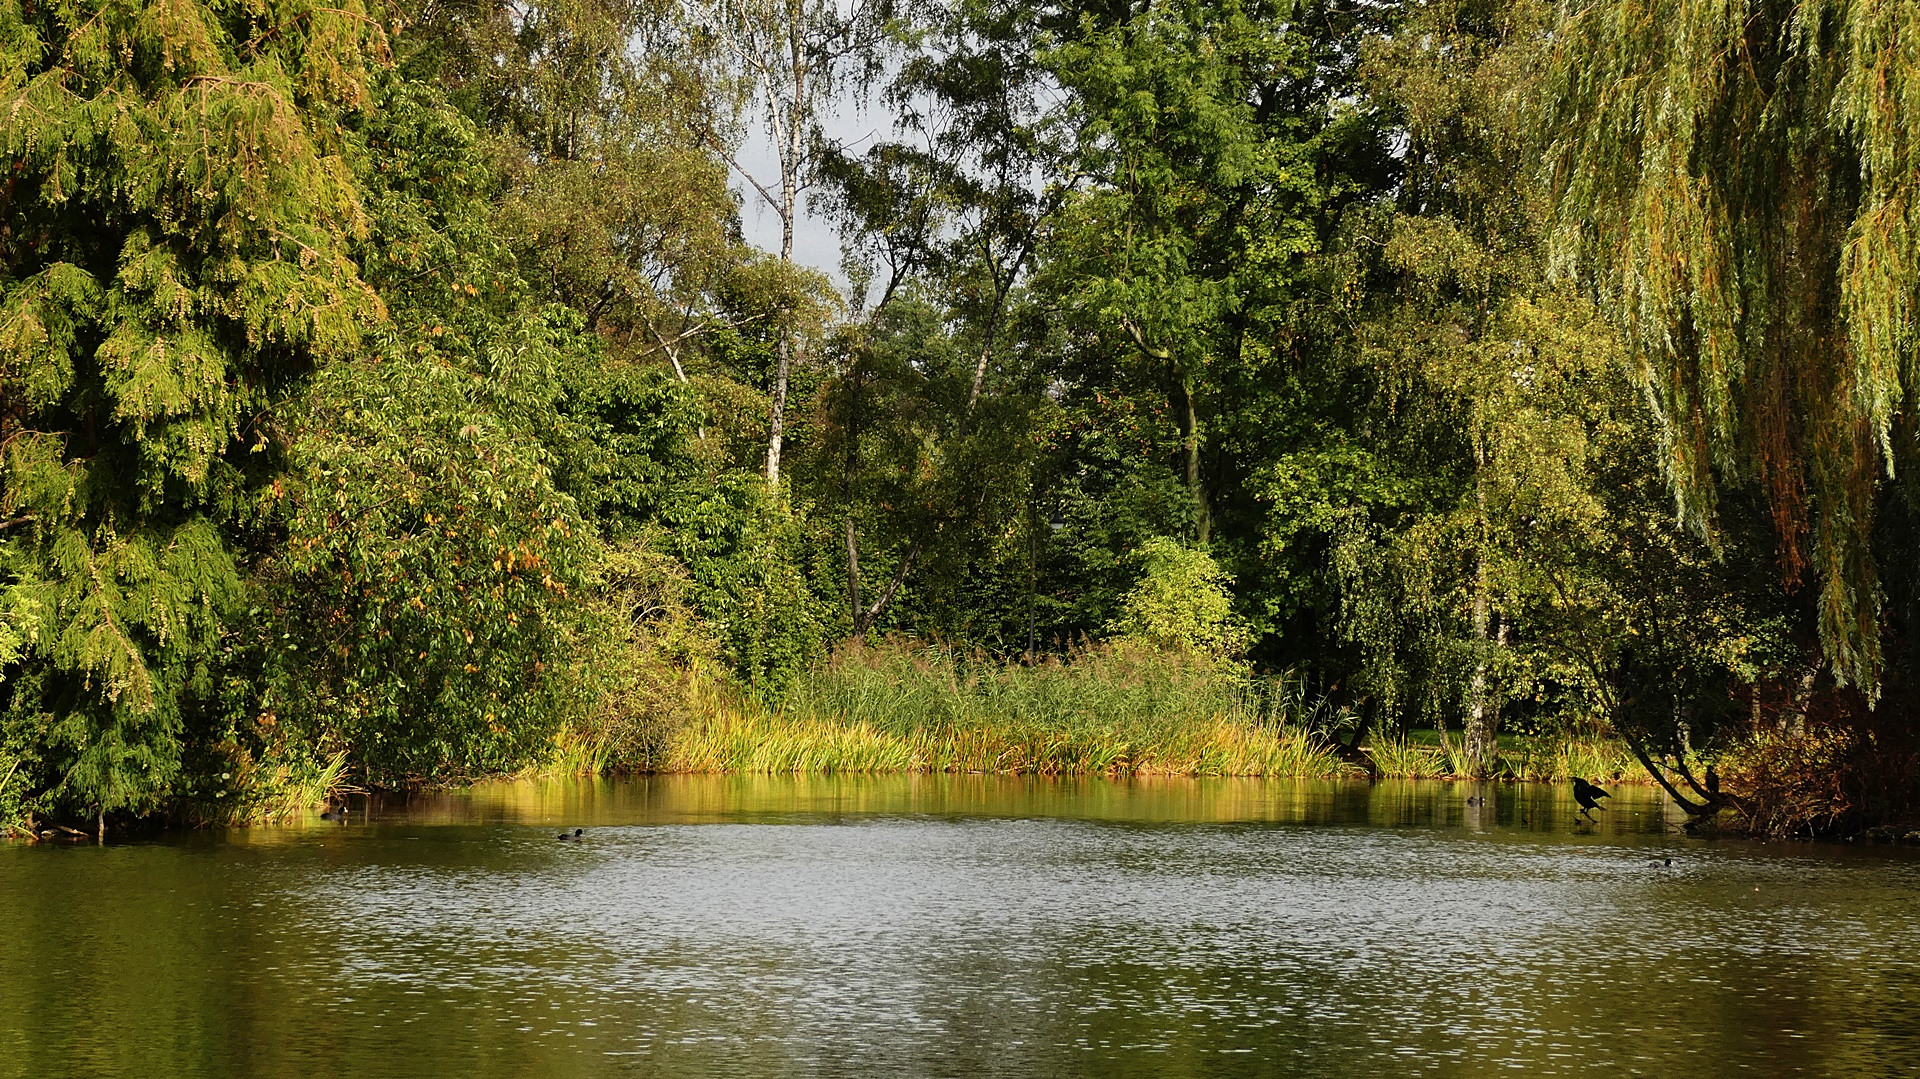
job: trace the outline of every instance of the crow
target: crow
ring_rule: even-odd
[[[1598,799],[1611,797],[1608,792],[1580,777],[1573,777],[1575,801],[1581,806],[1582,814],[1589,820],[1594,820],[1590,811],[1603,808],[1598,803]]]

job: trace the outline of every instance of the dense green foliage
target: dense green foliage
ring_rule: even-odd
[[[1840,677],[1874,691],[1882,663],[1879,586],[1871,547],[1879,474],[1914,465],[1908,394],[1914,385],[1920,290],[1920,148],[1911,132],[1920,86],[1911,40],[1919,9],[1909,3],[1814,2],[1713,8],[1655,2],[1582,4],[1566,19],[1550,83],[1558,137],[1549,151],[1560,202],[1554,237],[1618,322],[1661,424],[1665,462],[1683,520],[1703,533],[1712,528],[1721,489],[1748,483],[1763,490],[1777,525],[1782,565],[1791,578],[1810,565],[1820,577],[1820,636]]]
[[[269,4],[247,9],[190,3],[8,6],[0,11],[8,168],[0,340],[5,372],[6,513],[18,531],[7,540],[10,605],[25,654],[9,679],[5,718],[13,787],[77,809],[151,811],[182,784],[189,728],[217,723],[223,639],[242,622],[245,590],[237,535],[257,523],[259,486],[284,464],[271,416],[314,369],[367,348],[367,334],[385,314],[380,296],[361,278],[354,249],[370,228],[342,123],[365,105],[386,37],[358,5]]]
[[[1077,761],[1132,758],[1076,726],[1113,676],[1132,744],[1163,760],[1355,761],[1373,731],[1377,766],[1419,729],[1459,773],[1497,774],[1503,728],[1570,743],[1615,736],[1678,800],[1777,832],[1836,826],[1918,810],[1912,403],[1920,202],[1909,6],[1816,1],[1713,10],[1654,2],[1195,0],[1144,6],[1009,0],[787,8],[589,0],[372,9],[284,1],[0,3],[0,821],[259,817],[350,784],[444,781],[535,766],[643,768],[762,758],[728,708],[893,732],[889,750],[972,768],[990,744],[1037,763],[1056,727]],[[790,215],[803,187],[842,230],[846,289],[741,239],[738,139],[771,116],[783,132],[781,190],[743,184]],[[851,150],[824,139],[824,96],[861,78],[899,118],[892,136]],[[937,641],[948,692],[912,723],[897,713],[935,678],[884,637]],[[1176,671],[1178,692],[1126,696],[1139,671]],[[1226,693],[1188,740],[1168,715]],[[977,721],[998,697],[1023,717],[995,736]]]

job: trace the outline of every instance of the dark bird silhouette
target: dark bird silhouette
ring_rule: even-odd
[[[328,806],[320,815],[322,820],[345,823],[349,817],[349,811],[344,807],[336,809]]]
[[[1611,797],[1609,793],[1596,785],[1580,777],[1573,777],[1575,801],[1582,807],[1582,815],[1589,820],[1594,820],[1590,811],[1605,808],[1598,805],[1598,799]]]
[[[583,840],[584,833],[584,829],[580,828],[576,828],[571,833],[563,832],[559,834],[557,838],[562,841],[572,841],[577,842]]]
[[[1473,807],[1479,806],[1484,804],[1484,798],[1476,796],[1471,796],[1466,799],[1466,805]]]
[[[1705,773],[1705,783],[1708,793],[1713,796],[1718,796],[1720,789],[1720,780],[1713,764],[1709,763]]]
[[[1648,866],[1655,868],[1671,868],[1672,862],[1670,857],[1660,861],[1649,861]]]

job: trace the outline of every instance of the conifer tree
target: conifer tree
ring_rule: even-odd
[[[235,549],[223,529],[247,511],[250,489],[266,479],[282,449],[276,405],[315,366],[355,351],[383,304],[357,273],[350,248],[366,224],[343,153],[342,119],[366,103],[369,72],[385,53],[385,32],[357,0],[269,0],[241,5],[178,0],[56,0],[30,3],[0,2],[0,357],[0,501],[4,504],[7,616],[25,654],[4,686],[7,748],[29,763],[41,807],[67,812],[143,811],[154,807],[180,769],[182,716],[207,689],[209,654],[241,584]]]

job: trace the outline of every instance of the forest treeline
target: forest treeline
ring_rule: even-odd
[[[1437,728],[1474,775],[1494,770],[1500,730],[1614,736],[1687,808],[1777,833],[1853,829],[1920,811],[1915,366],[1920,278],[1920,2],[1804,0],[1712,6],[1665,0],[1146,0],[399,0],[0,0],[0,824],[263,817],[341,786],[455,781],[560,760],[660,768],[676,730],[726,708],[826,699],[822,671],[886,694],[894,666],[969,687],[1164,685],[1224,678],[1246,723],[1292,725],[1305,753],[1354,752],[1362,734]],[[793,231],[809,207],[840,229],[841,283],[795,263]],[[824,120],[860,96],[885,120],[873,139],[837,142]],[[743,241],[747,202],[784,226],[777,253]],[[765,172],[742,168],[749,135],[773,147]]]

